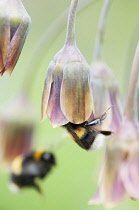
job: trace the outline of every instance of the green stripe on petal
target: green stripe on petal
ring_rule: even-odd
[[[90,116],[93,110],[93,105],[92,94],[89,82],[89,66],[84,64],[85,63],[77,62],[71,62],[64,67],[63,74],[63,79],[61,89],[60,100],[62,112],[63,112],[65,116],[70,122],[78,124],[83,122],[87,120]]]

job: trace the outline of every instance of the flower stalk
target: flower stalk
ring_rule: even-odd
[[[53,21],[49,28],[45,31],[40,39],[36,44],[31,57],[28,64],[27,65],[27,72],[28,72],[25,76],[22,89],[24,90],[22,91],[28,94],[32,89],[34,79],[36,76],[37,72],[40,67],[40,62],[41,60],[44,56],[46,52],[49,48],[52,41],[56,39],[56,38],[64,27],[65,25],[65,17],[68,15],[69,9],[66,9],[62,14]],[[77,8],[77,12],[80,12],[90,5],[91,5],[97,1],[95,0],[87,0],[82,2],[81,3]],[[68,32],[67,35],[68,37]],[[67,42],[67,37],[66,40]],[[33,73],[36,72],[35,74]]]
[[[103,45],[104,35],[106,23],[109,9],[111,1],[112,0],[105,0],[104,3],[101,13],[100,19],[99,21],[97,34],[95,43],[94,58],[96,60],[101,60],[102,58]]]
[[[132,67],[131,74],[130,78],[128,91],[126,103],[125,108],[125,116],[130,120],[135,120],[137,117],[137,112],[136,95],[137,87],[139,75],[139,41],[138,43],[135,54]]]
[[[78,3],[78,0],[72,0],[72,2],[70,8],[68,19],[67,30],[66,40],[66,44],[75,44],[75,27],[76,15],[76,11]]]
[[[99,116],[109,107],[113,105],[112,109],[110,110],[109,114],[105,120],[105,122],[102,126],[103,129],[109,129],[113,131],[114,132],[118,129],[121,119],[122,107],[120,103],[119,92],[118,85],[112,73],[110,68],[104,63],[102,58],[103,46],[104,37],[107,19],[110,6],[111,0],[104,0],[104,2],[100,16],[97,33],[96,40],[95,44],[94,57],[91,67],[91,83],[94,99],[95,117]]]

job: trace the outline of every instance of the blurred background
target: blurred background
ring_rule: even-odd
[[[14,194],[8,189],[9,181],[9,171],[5,168],[1,167],[0,174],[0,198],[1,196],[0,207],[1,210],[22,210],[26,209],[41,210],[48,209],[58,210],[62,209],[71,210],[93,210],[106,209],[102,206],[90,206],[87,204],[96,191],[98,175],[105,148],[99,151],[91,152],[86,152],[79,147],[65,135],[64,129],[60,128],[53,129],[48,119],[40,123],[41,109],[41,100],[45,77],[47,68],[49,63],[58,50],[63,46],[65,39],[67,15],[63,20],[64,27],[62,27],[48,46],[47,41],[47,33],[44,39],[43,46],[38,44],[43,35],[53,22],[60,16],[62,12],[68,9],[70,5],[71,0],[43,0],[39,1],[35,0],[23,0],[23,4],[30,15],[32,19],[32,25],[24,47],[18,62],[10,78],[5,74],[0,79],[0,106],[2,106],[19,93],[21,88],[26,85],[25,81],[31,71],[32,75],[30,82],[29,95],[35,110],[37,116],[39,120],[35,131],[33,147],[43,149],[54,152],[56,156],[57,162],[56,166],[45,180],[41,181],[40,184],[44,192],[45,197],[38,194],[35,190],[25,188],[19,194]],[[131,65],[136,45],[139,38],[139,0],[134,0],[130,1],[126,0],[113,0],[109,11],[104,42],[104,60],[112,70],[120,86],[121,94],[124,99],[126,93]],[[76,27],[76,38],[78,47],[90,64],[92,62],[95,39],[100,12],[103,4],[103,0],[97,0],[91,3],[77,14]],[[129,210],[133,209],[135,210],[139,208],[139,203],[134,201],[127,200],[114,209],[121,210],[125,209]],[[37,52],[34,48],[38,45]],[[80,0],[79,5],[84,1]],[[28,116],[28,109],[26,113]],[[42,54],[40,59],[39,55]],[[36,61],[38,55],[38,59],[36,63]]]

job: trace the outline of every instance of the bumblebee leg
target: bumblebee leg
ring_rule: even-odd
[[[33,187],[42,195],[43,195],[43,191],[42,190],[38,184],[34,182],[32,185],[32,187]]]
[[[101,117],[99,118],[97,118],[90,122],[86,122],[85,126],[91,126],[100,125],[101,123]]]
[[[100,118],[100,121],[104,120],[106,118],[107,114],[107,113],[109,110],[110,109],[111,109],[113,105],[112,105],[105,111],[104,111]]]
[[[100,131],[100,133],[106,136],[108,136],[114,133],[110,131]]]

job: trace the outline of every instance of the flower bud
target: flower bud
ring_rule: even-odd
[[[31,21],[30,17],[26,11],[21,1],[22,0],[3,0],[1,1],[0,2],[0,75],[2,75],[6,70],[9,75],[13,72],[12,71],[16,64],[24,44],[26,37],[27,36]]]
[[[67,43],[56,55],[53,60],[50,64],[48,68],[45,83],[43,92],[42,107],[42,119],[44,119],[47,115],[51,121],[54,126],[58,126],[63,125],[69,122],[77,124],[81,123],[87,120],[90,116],[93,110],[93,100],[92,93],[90,85],[90,69],[85,59],[81,53],[78,49],[75,44],[71,45]]]
[[[18,155],[26,154],[26,153],[30,151],[32,144],[32,140],[35,123],[33,122],[35,121],[34,112],[29,100],[27,96],[22,94],[17,97],[13,100],[8,103],[1,111],[0,118],[0,160],[9,163],[11,163],[14,158]]]

